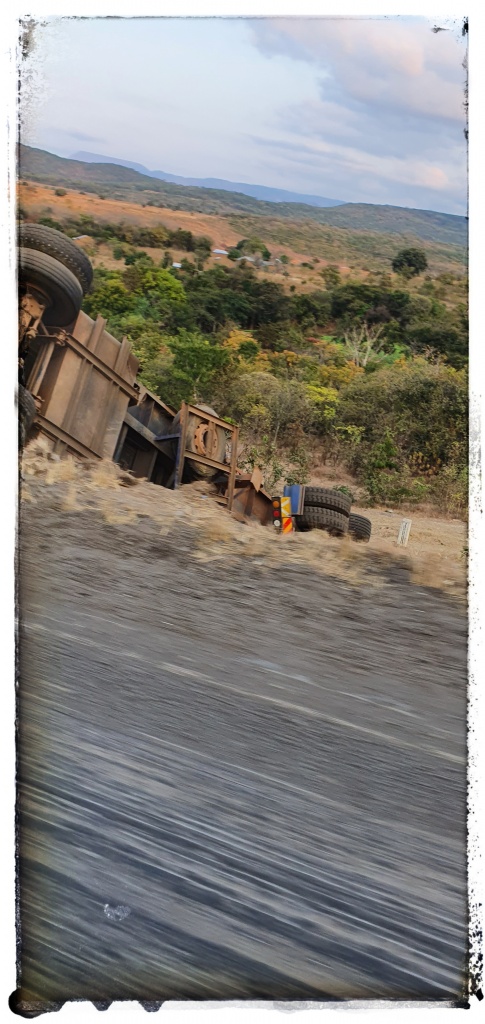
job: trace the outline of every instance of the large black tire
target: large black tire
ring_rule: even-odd
[[[19,229],[19,246],[47,254],[61,263],[71,271],[80,283],[84,294],[88,292],[92,284],[93,278],[93,268],[86,254],[74,244],[72,240],[56,229],[37,224],[23,223]]]
[[[349,532],[356,541],[368,542],[371,535],[372,526],[371,522],[368,518],[355,514],[351,514],[349,518]]]
[[[33,397],[22,384],[18,384],[18,403],[19,425],[19,446],[22,451],[29,437],[36,414],[37,409]]]
[[[49,255],[27,248],[20,248],[19,253],[19,282],[21,289],[26,290],[30,287],[39,292],[46,302],[46,308],[42,318],[44,325],[65,328],[73,324],[77,318],[84,297],[80,283],[71,271],[61,263]]]
[[[318,529],[325,530],[334,535],[340,536],[346,534],[349,528],[349,519],[345,514],[324,508],[305,506],[302,516],[297,517],[298,529],[305,531],[313,529]]]
[[[304,508],[310,507],[327,509],[349,516],[352,500],[350,496],[340,492],[327,488],[306,486],[304,494]]]

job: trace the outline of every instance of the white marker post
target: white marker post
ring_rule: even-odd
[[[410,519],[402,519],[397,540],[398,545],[407,546],[408,541],[412,522]]]

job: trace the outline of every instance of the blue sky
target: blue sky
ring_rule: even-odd
[[[458,213],[466,211],[466,160],[463,63],[466,52],[458,21],[445,23],[445,31],[432,32],[436,21],[414,18],[243,18],[49,19],[36,29],[36,48],[23,73],[23,141],[67,157],[81,149],[136,161],[149,167],[187,176],[217,177],[268,185],[355,202],[386,203]]]

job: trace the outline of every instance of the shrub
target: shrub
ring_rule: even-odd
[[[347,446],[345,434],[340,435],[340,452],[349,467],[367,488],[370,500],[379,501],[422,500],[425,496],[442,493],[446,506],[465,507],[466,500],[467,432],[467,381],[465,373],[439,363],[431,364],[422,357],[403,363],[398,363],[357,378],[340,393],[337,428],[348,427],[360,431],[359,442]]]

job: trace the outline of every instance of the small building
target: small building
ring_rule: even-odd
[[[183,268],[182,267],[182,264],[178,262],[173,262],[172,264],[172,268],[179,269]]]
[[[228,256],[228,250],[216,248],[212,250],[213,254],[222,255]]]

